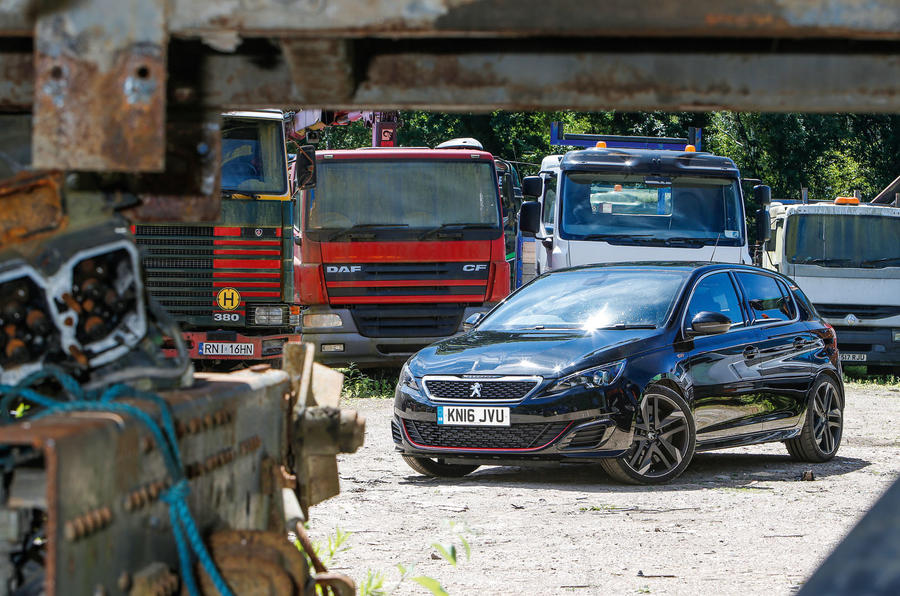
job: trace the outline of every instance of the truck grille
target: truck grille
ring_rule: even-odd
[[[353,264],[325,263],[325,278],[327,291],[332,304],[353,304],[381,302],[422,296],[424,302],[484,302],[490,270],[489,263],[434,262],[430,263],[369,263]]]
[[[883,305],[823,304],[815,304],[815,308],[821,316],[829,318],[843,318],[849,314],[853,314],[861,320],[868,320],[884,318],[900,315],[900,306],[893,305],[881,306]]]
[[[463,401],[476,400],[499,401],[518,401],[522,399],[537,386],[541,379],[537,377],[529,377],[518,380],[506,378],[502,380],[478,379],[456,379],[443,377],[425,378],[424,383],[427,394],[431,399],[439,401]]]
[[[565,422],[512,424],[508,427],[472,427],[439,425],[434,422],[411,420],[403,420],[404,426],[409,437],[415,443],[423,446],[438,447],[481,449],[535,449],[546,446],[560,435],[571,423]]]
[[[400,338],[411,337],[442,337],[451,335],[459,329],[464,310],[463,305],[449,304],[401,305],[384,304],[380,305],[358,305],[350,310],[357,328],[362,336],[375,338],[386,337]]]
[[[147,288],[151,295],[181,323],[202,326],[243,327],[248,323],[244,318],[247,302],[258,303],[281,302],[281,241],[279,228],[259,228],[265,234],[255,235],[255,229],[246,230],[211,226],[137,225],[133,229],[137,245],[141,248]],[[213,312],[222,310],[216,304],[216,294],[226,287],[235,288],[241,295],[240,305],[230,313],[239,315],[238,319],[225,322],[213,320]]]

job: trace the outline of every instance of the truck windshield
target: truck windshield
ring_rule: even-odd
[[[743,245],[741,197],[737,180],[725,178],[677,177],[663,177],[643,175],[622,175],[603,173],[567,172],[562,183],[561,238],[573,240],[606,240],[616,243],[641,243],[667,245],[681,243],[701,245],[717,243],[724,246],[738,246]]]
[[[795,264],[812,264],[828,267],[877,268],[889,266],[894,267],[900,266],[900,217],[872,215],[804,214],[790,215],[785,226],[786,232],[785,252],[788,262]]]
[[[375,234],[379,225],[391,229],[395,235],[402,226],[406,232],[422,236],[434,230],[435,237],[441,234],[463,234],[466,229],[500,231],[499,197],[493,162],[481,161],[430,160],[338,159],[332,161],[322,160],[318,161],[317,184],[307,200],[307,230],[337,230],[365,227],[367,233]]]
[[[287,178],[282,125],[281,120],[226,118],[223,123],[222,140],[222,159],[221,182],[222,190],[228,192],[274,195],[286,194]]]

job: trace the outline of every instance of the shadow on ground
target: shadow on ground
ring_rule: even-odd
[[[489,486],[516,488],[550,488],[583,492],[601,492],[690,491],[712,488],[742,488],[761,481],[799,481],[806,471],[811,470],[816,478],[842,475],[868,467],[872,463],[864,459],[838,456],[828,462],[816,464],[795,461],[787,455],[732,453],[698,453],[685,473],[671,483],[651,486],[624,485],[609,478],[598,464],[565,464],[554,467],[514,467],[508,466],[484,467],[463,478],[449,479],[409,475],[400,480],[399,484]],[[769,490],[771,487],[755,487],[751,490]]]

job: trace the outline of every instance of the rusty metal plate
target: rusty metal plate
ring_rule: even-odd
[[[60,189],[62,178],[58,173],[51,174],[23,172],[10,179],[0,181],[0,212],[4,213],[0,221],[0,251],[13,244],[33,239],[61,229],[66,221]]]
[[[86,0],[76,3],[65,3],[39,15],[35,30],[34,141],[34,167],[92,171],[138,172],[163,170],[165,150],[164,139],[167,38],[163,0]]]

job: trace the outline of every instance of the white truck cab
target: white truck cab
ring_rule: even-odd
[[[690,146],[684,151],[645,149],[614,149],[601,147],[574,151],[543,158],[540,175],[523,179],[524,195],[537,198],[536,204],[525,203],[520,221],[523,233],[533,233],[536,240],[537,274],[560,268],[592,263],[670,261],[709,261],[750,264],[743,197],[738,169],[730,159],[694,151]],[[539,209],[538,222],[533,221]]]
[[[900,372],[900,208],[885,205],[861,204],[856,198],[840,197],[834,202],[802,204],[774,202],[769,205],[770,233],[761,256],[761,266],[790,276],[809,298],[821,316],[836,329],[840,357],[845,363],[866,365],[869,373]]]

